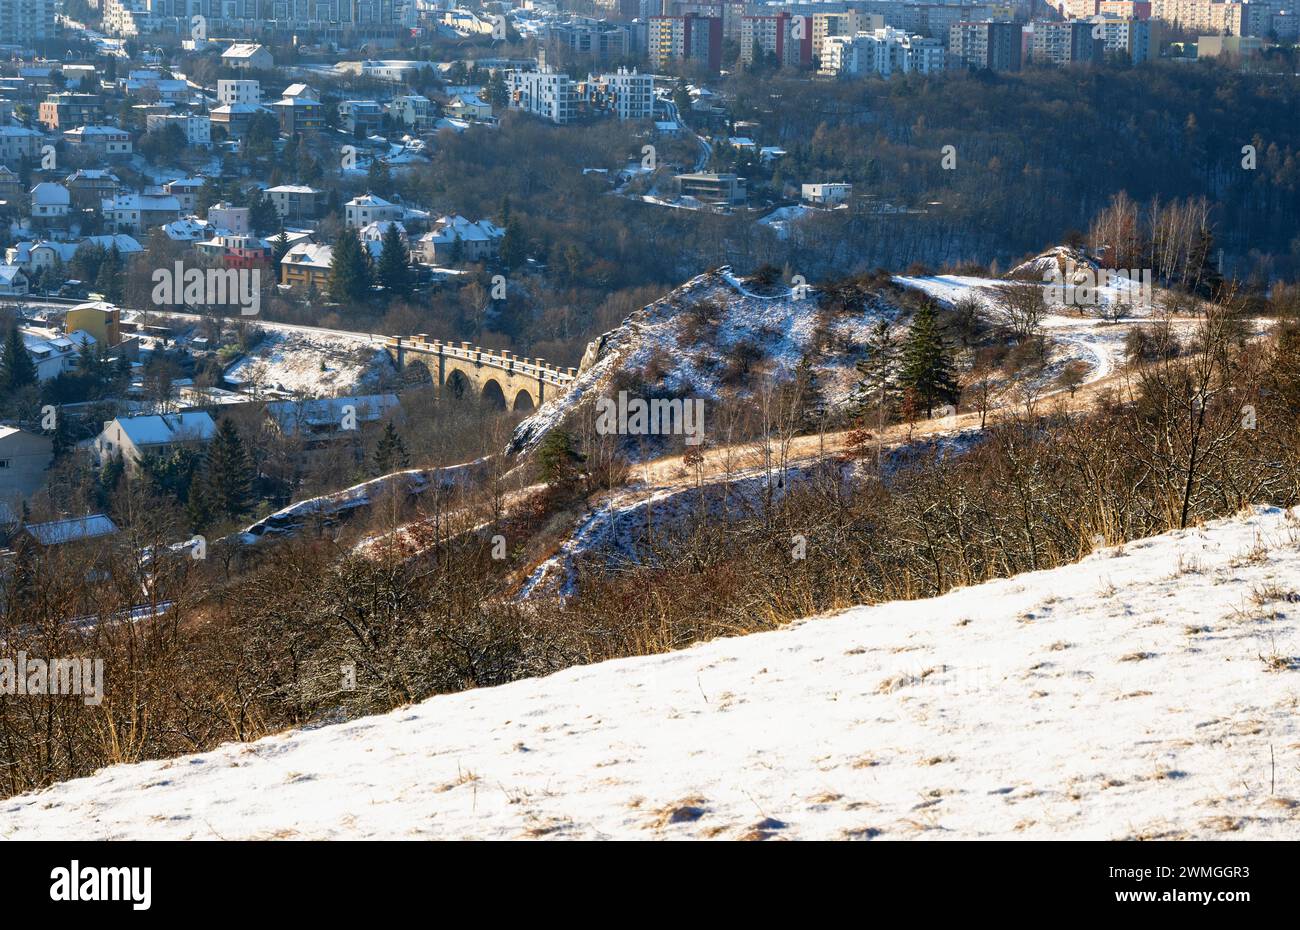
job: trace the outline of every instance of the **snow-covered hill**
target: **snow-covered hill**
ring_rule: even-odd
[[[272,328],[264,326],[264,338],[246,355],[233,364],[225,373],[225,379],[236,385],[259,384],[261,390],[273,389],[307,397],[330,397],[376,389],[384,377],[396,377],[395,367],[383,346],[367,336],[282,327]]]
[[[854,367],[872,324],[881,316],[893,322],[902,311],[887,299],[879,296],[861,314],[837,317],[821,313],[817,289],[809,284],[793,288],[779,282],[764,290],[722,268],[693,278],[664,297],[635,312],[624,323],[589,344],[575,381],[566,393],[548,403],[517,427],[509,452],[532,450],[549,430],[592,405],[595,398],[629,386],[633,396],[692,397],[712,402],[730,390],[747,397],[794,375],[801,360],[808,357],[825,403],[834,405],[847,399],[858,377]],[[629,458],[638,459],[637,450],[628,449]]]
[[[8,838],[461,838],[570,837],[593,838],[1294,838],[1300,834],[1300,641],[1300,515],[1258,507],[1231,520],[1097,552],[1077,564],[953,592],[939,598],[858,608],[771,633],[715,641],[676,653],[576,668],[542,679],[441,697],[396,712],[169,761],[110,768],[94,776],[0,803],[0,834]]]

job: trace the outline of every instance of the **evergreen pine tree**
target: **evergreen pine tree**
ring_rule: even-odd
[[[933,303],[926,303],[916,312],[903,347],[900,382],[915,395],[918,407],[923,406],[928,418],[936,405],[956,402],[959,393],[948,356],[940,334]]]
[[[377,443],[373,454],[374,468],[375,474],[380,475],[386,474],[409,466],[409,456],[401,438],[391,420],[386,423],[384,431]]]
[[[101,506],[105,505],[112,494],[117,488],[125,472],[125,463],[122,455],[119,451],[111,457],[107,463],[102,467],[98,476],[97,499]]]
[[[332,300],[354,302],[362,300],[369,293],[369,270],[363,246],[356,230],[349,227],[342,231],[334,245],[328,282],[329,295]]]
[[[291,247],[285,229],[281,227],[279,235],[272,240],[273,258],[274,266],[278,268],[281,262]]]
[[[208,449],[203,492],[207,497],[213,515],[234,518],[251,508],[253,469],[247,449],[233,421],[223,418]]]
[[[390,222],[383,236],[381,253],[376,274],[378,281],[385,289],[388,296],[406,297],[410,291],[410,271],[408,250],[396,223]]]
[[[203,476],[199,471],[192,476],[185,505],[186,518],[193,532],[202,532],[211,523],[213,515],[209,498]]]
[[[255,236],[263,236],[280,226],[280,217],[271,199],[263,192],[258,192],[252,199],[250,207],[249,224]]]
[[[0,358],[0,388],[9,393],[37,382],[37,369],[28,351],[18,327],[14,324],[6,338]]]
[[[512,217],[506,224],[505,233],[500,246],[500,258],[503,265],[509,269],[516,268],[526,260],[526,245],[522,226],[516,218]]]
[[[857,362],[856,367],[860,377],[854,388],[851,398],[854,415],[865,417],[869,412],[874,413],[879,428],[883,428],[887,408],[897,394],[898,345],[887,321],[882,318],[871,328],[866,341],[866,358]]]
[[[546,434],[536,453],[539,478],[553,488],[569,488],[576,484],[580,474],[578,466],[583,462],[584,458],[574,447],[573,439],[566,431],[555,429]]]
[[[797,414],[800,428],[807,430],[816,430],[821,424],[826,411],[825,399],[810,355],[806,354],[801,357],[794,376],[795,399],[798,405]]]

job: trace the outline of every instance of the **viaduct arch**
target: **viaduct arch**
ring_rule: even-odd
[[[578,374],[574,368],[560,368],[546,364],[543,359],[518,358],[513,352],[488,350],[463,341],[457,344],[428,339],[426,333],[410,337],[387,337],[386,348],[400,372],[416,360],[426,367],[434,384],[441,390],[451,384],[465,394],[488,399],[513,410],[537,409],[548,399],[567,392]]]

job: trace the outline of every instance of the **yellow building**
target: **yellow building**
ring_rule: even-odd
[[[116,346],[121,342],[120,327],[120,309],[106,302],[94,302],[78,305],[68,310],[65,316],[64,325],[65,335],[81,330],[92,336],[98,344],[106,346]]]

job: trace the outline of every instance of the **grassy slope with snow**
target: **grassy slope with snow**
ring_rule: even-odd
[[[393,374],[396,370],[384,349],[359,338],[319,331],[314,332],[266,329],[263,340],[225,372],[226,379],[237,384],[260,378],[264,389],[277,389],[307,397],[328,397],[371,391],[376,388],[383,373]]]
[[[221,748],[203,755],[120,767],[0,803],[0,835],[11,838],[522,837],[1058,838],[1209,837],[1289,839],[1300,835],[1297,605],[1300,585],[1300,518],[1271,507],[1232,519],[1095,553],[1074,565],[951,592],[940,598],[859,608],[771,633],[719,640],[675,653],[575,668],[549,677],[437,698],[385,715]]]
[[[750,386],[739,391],[742,396],[765,384],[793,377],[801,358],[809,354],[824,400],[832,406],[846,401],[857,379],[855,353],[818,352],[819,306],[815,287],[799,298],[787,286],[780,285],[770,294],[758,294],[726,267],[697,276],[639,311],[596,342],[604,344],[596,361],[584,368],[568,392],[553,399],[519,425],[511,442],[512,453],[534,448],[544,435],[590,399],[607,393],[612,379],[619,373],[641,373],[656,357],[667,366],[655,386],[669,396],[699,397],[712,402],[728,391],[723,377],[724,359],[743,342],[761,350],[759,365],[764,374],[754,377]],[[879,314],[893,320],[900,310],[884,300],[876,300],[864,316],[827,319],[825,337],[838,342],[861,347]],[[715,302],[721,311],[713,325],[698,327],[699,333],[690,337],[686,309],[704,302]],[[630,459],[640,460],[634,450],[628,450]]]

